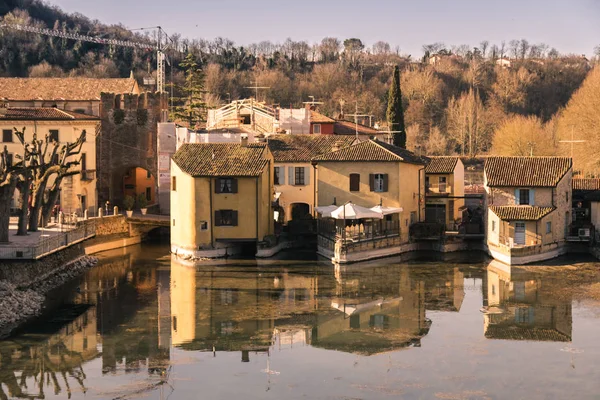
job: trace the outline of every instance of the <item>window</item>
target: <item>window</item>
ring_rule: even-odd
[[[216,210],[215,213],[215,226],[238,226],[238,210]]]
[[[495,233],[496,227],[496,221],[492,221],[491,229],[493,233],[494,231]]]
[[[305,185],[305,168],[303,167],[295,167],[294,176],[294,183],[296,186],[301,185]]]
[[[237,179],[233,178],[218,178],[216,180],[215,193],[238,193]]]
[[[208,229],[208,225],[207,221],[201,221],[200,224],[200,228],[203,232],[204,231]]]
[[[2,141],[5,142],[13,142],[13,131],[9,129],[5,129],[3,130],[2,131]]]
[[[49,130],[49,137],[50,141],[60,142],[59,141],[59,130]]]
[[[174,175],[172,178],[171,185],[171,189],[172,191],[176,191],[176,178]]]
[[[388,190],[388,175],[386,174],[371,174],[369,175],[370,181],[370,187],[371,191],[378,192],[387,192]]]
[[[85,114],[86,112],[86,110],[85,109],[77,108],[79,109],[74,109],[73,111],[80,114]]]
[[[349,179],[350,177],[350,191],[352,192],[356,192],[360,191],[360,174],[350,174]]]
[[[550,221],[546,223],[546,234],[550,234],[552,231],[552,224]]]
[[[445,193],[447,188],[447,177],[439,177],[439,193]]]
[[[275,167],[274,170],[274,185],[281,185],[281,174],[280,167]]]
[[[149,187],[147,187],[145,193],[146,199],[149,203],[151,200],[151,188]]]
[[[151,179],[152,176],[150,171],[147,170],[146,173],[147,171],[147,179]]]
[[[314,124],[313,127],[313,133],[316,134],[321,134],[321,124]]]
[[[426,176],[425,179],[425,188],[426,192],[429,192],[430,190],[430,183],[429,176]]]
[[[567,192],[569,191],[565,192],[566,201],[569,202],[569,192]]]
[[[529,205],[530,203],[530,196],[529,189],[520,189],[519,192],[518,204],[521,205]]]
[[[82,153],[81,156],[80,165],[81,163],[81,169],[82,171],[86,171],[87,169],[86,157],[86,153]]]

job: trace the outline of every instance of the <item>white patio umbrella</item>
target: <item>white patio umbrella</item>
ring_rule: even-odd
[[[331,212],[337,209],[340,206],[334,205],[326,205],[328,206],[323,206],[315,207],[315,210],[323,216],[321,217],[331,217]]]
[[[364,207],[349,202],[331,212],[331,217],[337,219],[350,220],[368,218],[379,219],[383,219],[383,214],[372,210],[368,208]]]
[[[399,213],[403,211],[403,207],[385,207],[381,205],[376,206],[369,208],[373,211],[380,213],[385,216],[390,214]]]

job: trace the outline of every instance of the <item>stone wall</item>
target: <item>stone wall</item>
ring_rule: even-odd
[[[95,218],[96,224],[96,237],[116,234],[129,232],[129,224],[126,220],[126,217],[123,215],[119,215],[115,216],[111,216],[99,218]]]
[[[98,206],[104,205],[106,201],[121,207],[124,196],[123,191],[123,177],[130,168],[141,167],[151,172],[158,183],[157,166],[157,123],[163,119],[168,103],[166,94],[150,93],[117,95],[110,93],[102,93],[100,110],[101,126],[101,134],[96,137],[97,155],[96,160],[98,200]],[[157,198],[157,188],[155,188],[155,198]]]

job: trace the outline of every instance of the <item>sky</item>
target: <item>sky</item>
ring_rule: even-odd
[[[421,57],[423,44],[442,42],[448,46],[464,44],[475,46],[483,40],[488,40],[491,44],[524,38],[531,43],[545,43],[563,53],[585,54],[591,57],[595,46],[600,45],[600,0],[386,0],[295,0],[255,0],[251,1],[229,0],[48,0],[68,12],[78,12],[105,23],[121,23],[129,28],[136,28],[160,25],[170,34],[177,33],[191,39],[213,39],[220,36],[232,39],[238,46],[263,41],[284,42],[288,37],[296,41],[304,40],[311,44],[328,36],[343,39],[354,37],[360,38],[367,47],[380,40],[388,42],[394,48],[399,45],[401,53]]]

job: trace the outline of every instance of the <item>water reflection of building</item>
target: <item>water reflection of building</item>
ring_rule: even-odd
[[[464,273],[457,267],[451,268],[437,268],[435,274],[431,274],[423,277],[425,284],[425,307],[427,310],[446,311],[460,311],[465,294],[464,289]]]
[[[512,268],[493,261],[487,268],[487,290],[488,306],[484,308],[484,329],[486,338],[498,339],[571,342],[572,334],[572,311],[570,299],[559,298],[553,294],[550,282],[527,270]]]
[[[72,389],[85,390],[85,380],[84,363],[99,356],[96,323],[96,308],[85,305],[76,305],[56,311],[52,319],[10,341],[0,341],[0,399],[17,398],[45,398],[45,390],[57,394],[64,390],[70,395]],[[8,394],[4,392],[3,387],[7,388]]]

